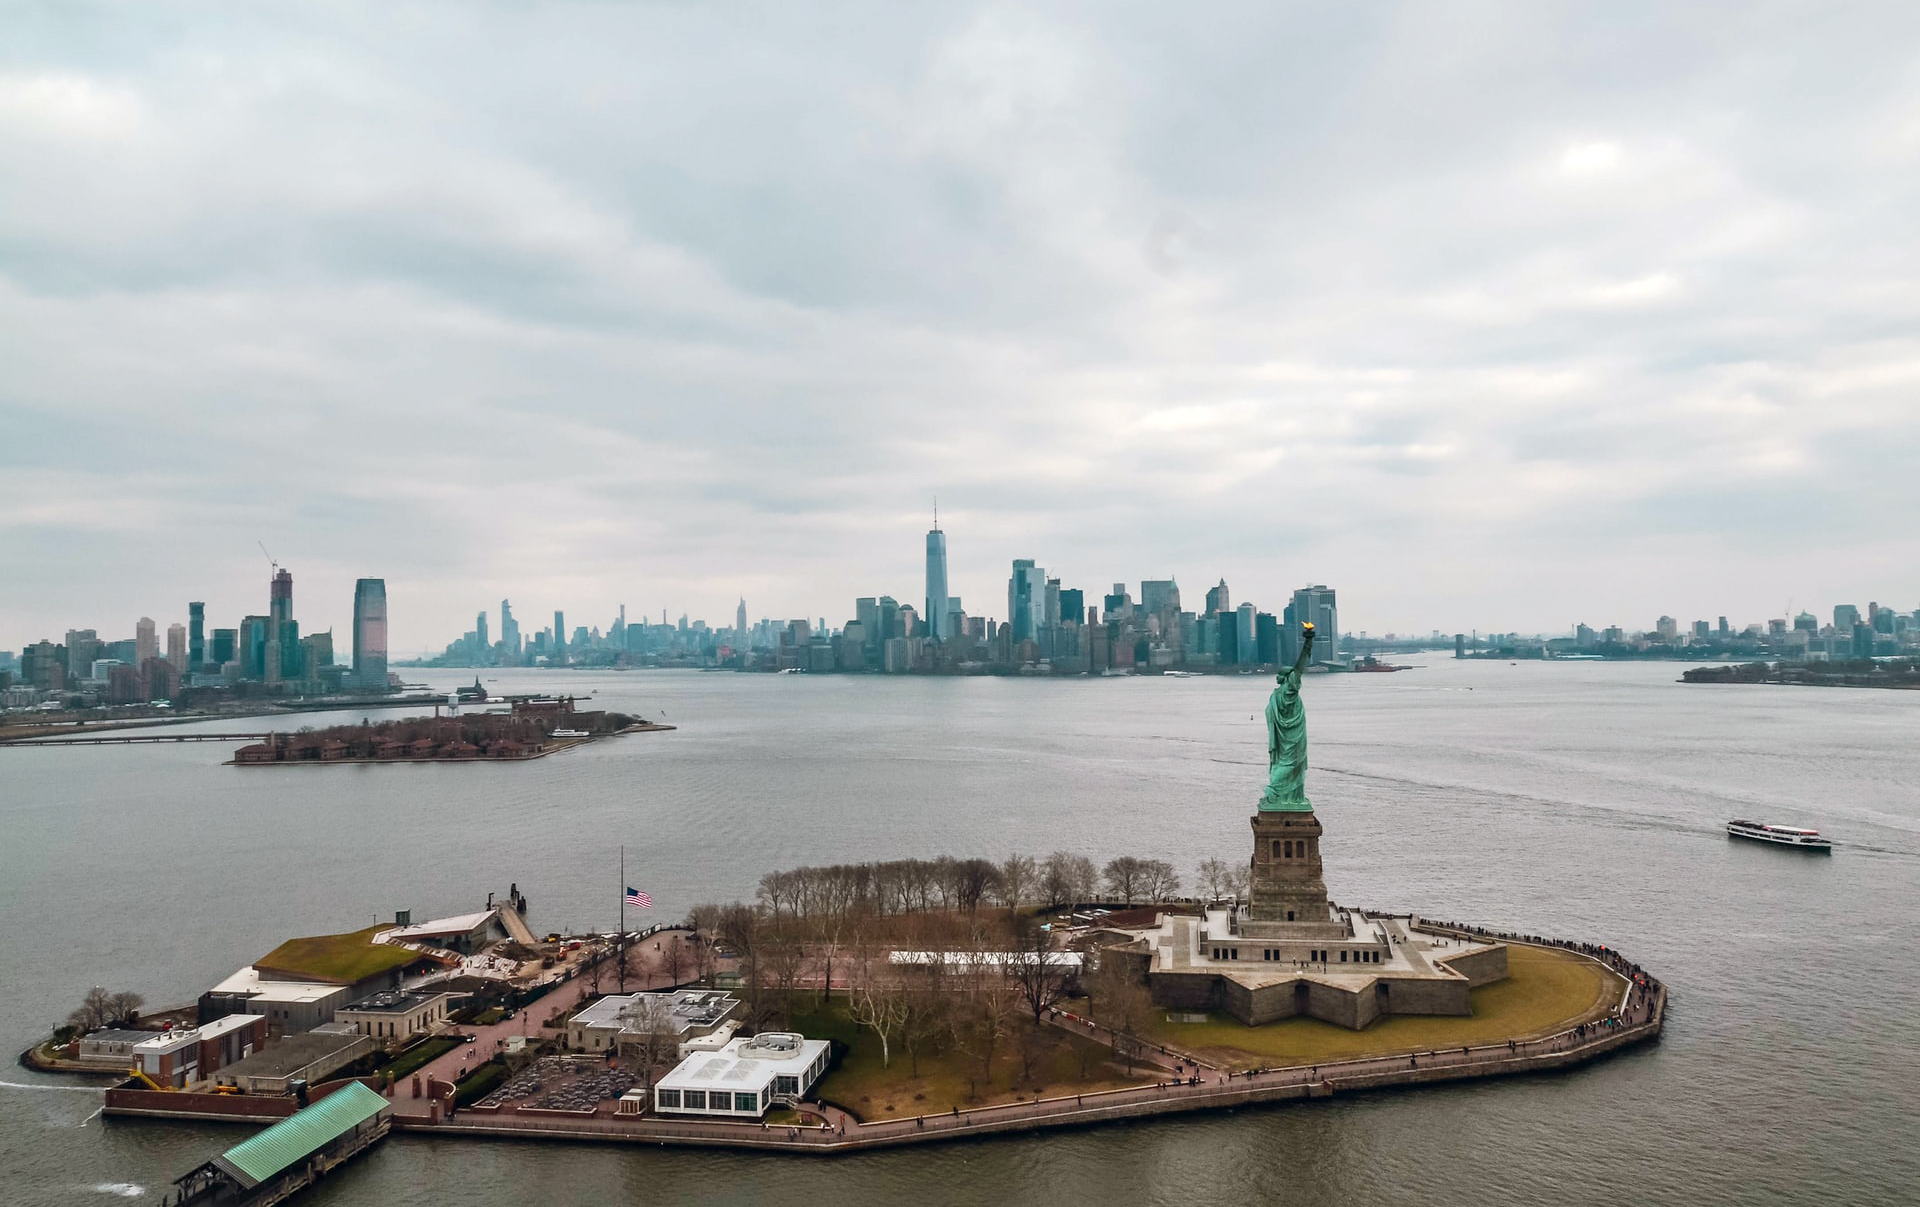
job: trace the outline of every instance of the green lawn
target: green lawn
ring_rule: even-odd
[[[372,944],[372,935],[391,926],[379,925],[361,931],[342,934],[303,937],[287,940],[255,964],[261,969],[293,973],[339,983],[350,984],[385,971],[402,967],[420,958],[418,953],[403,948]]]
[[[401,1080],[438,1057],[458,1046],[458,1040],[442,1036],[426,1040],[403,1053],[393,1061],[388,1070],[396,1084]]]
[[[1202,1059],[1229,1069],[1306,1064],[1500,1042],[1543,1035],[1605,1014],[1618,999],[1625,982],[1595,963],[1567,952],[1517,945],[1509,947],[1509,978],[1471,991],[1472,1017],[1389,1016],[1358,1032],[1315,1019],[1292,1018],[1252,1028],[1223,1015],[1210,1014],[1204,1023],[1171,1022],[1169,1012],[1157,1011],[1147,1032],[1152,1039],[1192,1052]]]
[[[509,1076],[505,1065],[498,1062],[490,1062],[481,1066],[457,1085],[455,1097],[456,1108],[467,1106],[484,1096]]]
[[[880,1043],[871,1030],[857,1026],[846,1015],[843,1001],[835,1000],[827,1009],[793,1015],[790,1026],[811,1038],[835,1039],[847,1045],[845,1056],[812,1093],[871,1121],[947,1111],[1044,1096],[1049,1097],[1153,1082],[1153,1072],[1143,1067],[1139,1075],[1129,1075],[1107,1048],[1052,1027],[1041,1027],[1030,1080],[1023,1078],[1018,1044],[1031,1025],[1027,1016],[1015,1016],[1015,1033],[1002,1040],[989,1077],[980,1060],[953,1049],[919,1055],[919,1077],[911,1077],[912,1062],[896,1038],[890,1067],[882,1065]]]

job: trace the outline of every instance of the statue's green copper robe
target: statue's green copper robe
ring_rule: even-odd
[[[1304,792],[1304,780],[1307,767],[1307,743],[1304,708],[1300,695],[1303,671],[1307,663],[1315,633],[1309,628],[1305,633],[1301,651],[1292,667],[1280,673],[1265,712],[1269,741],[1269,783],[1259,803],[1260,811],[1287,812],[1310,812],[1312,807]]]

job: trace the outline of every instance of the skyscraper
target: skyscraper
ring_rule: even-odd
[[[147,660],[158,655],[155,621],[149,617],[141,617],[136,624],[136,641],[134,665],[138,667],[144,665]],[[74,643],[69,639],[69,649],[73,648]]]
[[[1170,618],[1177,616],[1180,609],[1180,598],[1176,580],[1143,580],[1141,584],[1142,592],[1140,599],[1141,608],[1150,615],[1161,618],[1164,632]]]
[[[564,612],[557,609],[554,614],[553,629],[553,642],[551,660],[554,665],[566,665],[567,655]]]
[[[1205,597],[1206,613],[1212,615],[1231,611],[1230,593],[1223,577],[1216,587],[1208,590]]]
[[[388,616],[384,579],[364,578],[356,581],[353,628],[352,672],[356,685],[362,691],[383,691],[387,688]]]
[[[1254,665],[1258,657],[1257,632],[1257,611],[1251,603],[1242,603],[1235,612],[1236,661],[1241,665]]]
[[[176,622],[170,625],[167,631],[167,646],[166,661],[177,671],[185,671],[187,656],[187,634],[186,627]]]
[[[1290,626],[1297,636],[1298,624],[1313,623],[1316,631],[1313,653],[1315,661],[1334,661],[1338,650],[1338,634],[1336,592],[1331,588],[1321,585],[1312,585],[1295,591],[1292,600],[1294,623]]]
[[[949,600],[946,545],[944,534],[937,526],[937,511],[935,525],[926,535],[925,589],[926,593],[924,617],[927,625],[927,636],[936,641],[945,641],[949,636]]]
[[[736,611],[736,640],[743,652],[747,647],[748,625],[747,611],[743,596],[738,603]]]
[[[293,619],[293,581],[289,570],[277,567],[270,583],[270,603],[265,672],[264,679],[270,683],[277,683],[284,679],[299,677],[302,671],[297,626]]]
[[[188,669],[197,674],[206,661],[204,602],[189,602]]]
[[[477,648],[475,652],[478,659],[484,662],[491,649],[491,642],[489,636],[488,614],[482,609],[476,616],[475,643]]]
[[[1032,559],[1015,559],[1012,564],[1012,573],[1009,584],[1008,620],[1013,629],[1012,640],[1017,642],[1037,639],[1037,634],[1045,625],[1046,589],[1046,574]]]
[[[510,664],[517,664],[521,658],[522,648],[520,629],[511,612],[510,601],[503,599],[500,606],[501,618],[501,640],[503,648],[503,662]]]
[[[266,656],[271,625],[269,616],[249,615],[243,619],[239,634],[240,646],[237,656],[242,666],[242,677],[256,681],[265,681],[267,677],[266,667],[267,663]]]

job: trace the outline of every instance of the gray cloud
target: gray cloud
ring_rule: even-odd
[[[388,577],[399,644],[439,643],[500,597],[600,624],[616,607],[723,617],[742,593],[756,614],[844,617],[855,594],[919,592],[919,535],[936,492],[951,539],[954,587],[975,610],[998,611],[1008,558],[1030,555],[1084,588],[1170,573],[1270,605],[1303,580],[1336,582],[1353,628],[1534,627],[1776,612],[1782,598],[1920,600],[1907,471],[1919,441],[1916,251],[1920,9],[1887,3],[1821,13],[1790,5],[1011,5],[313,5],[16,8],[0,70],[0,646],[86,624],[116,633],[205,597],[220,624],[264,606],[262,539],[296,572],[305,623],[344,625],[354,576]]]

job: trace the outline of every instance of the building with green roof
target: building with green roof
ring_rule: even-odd
[[[182,1207],[240,1207],[277,1202],[314,1181],[385,1136],[391,1127],[392,1105],[383,1097],[360,1082],[352,1082],[221,1154],[175,1181],[179,1195],[169,1201]]]

